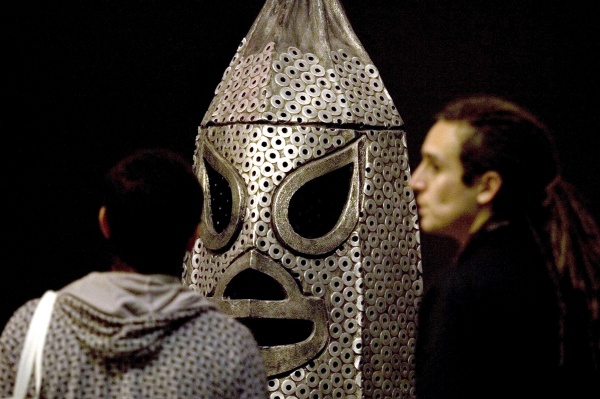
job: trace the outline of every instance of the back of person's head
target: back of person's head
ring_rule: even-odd
[[[139,273],[181,275],[183,260],[189,240],[193,235],[200,220],[203,201],[202,189],[190,163],[178,153],[167,149],[152,148],[139,150],[123,159],[110,169],[105,177],[103,204],[110,232],[109,241],[115,254],[124,262],[136,269]]]
[[[464,171],[463,182],[468,185],[473,184],[476,178],[489,170],[494,170],[502,176],[502,185],[492,205],[496,216],[508,217],[518,210],[529,210],[541,207],[545,194],[545,189],[558,174],[558,165],[552,139],[548,130],[540,120],[523,108],[510,101],[490,95],[476,95],[457,99],[451,102],[435,116],[437,120],[455,121],[465,124],[465,134],[460,156]]]

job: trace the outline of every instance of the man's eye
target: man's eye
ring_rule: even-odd
[[[430,172],[435,172],[439,171],[440,168],[438,164],[429,160],[423,160],[422,164],[424,165],[424,169]]]

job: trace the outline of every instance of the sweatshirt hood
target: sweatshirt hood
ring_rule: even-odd
[[[59,296],[54,311],[63,313],[62,317],[75,333],[82,344],[99,356],[105,358],[136,357],[150,354],[160,349],[162,341],[173,330],[190,319],[202,313],[215,309],[214,305],[194,291],[183,286],[180,280],[174,277],[165,275],[143,275],[134,273],[114,272],[94,272],[68,285],[59,291]]]

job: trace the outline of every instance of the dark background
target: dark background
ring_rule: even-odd
[[[106,169],[119,158],[137,147],[165,146],[192,157],[197,129],[223,73],[265,2],[261,0],[175,1],[110,0],[78,2],[21,1],[4,6],[10,23],[3,26],[6,43],[3,53],[5,85],[3,129],[2,218],[4,234],[1,248],[3,273],[0,285],[0,327],[20,304],[50,288],[56,289],[106,264],[106,249],[96,225],[98,183]],[[595,215],[600,215],[599,164],[599,25],[591,2],[539,0],[340,0],[354,30],[371,57],[406,124],[411,169],[419,162],[419,147],[430,124],[430,116],[449,99],[472,92],[488,92],[513,99],[537,113],[556,133],[566,175],[587,198]],[[442,240],[423,236],[423,260],[426,273],[443,265],[454,248]]]

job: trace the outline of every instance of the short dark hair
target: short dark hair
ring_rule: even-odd
[[[436,116],[436,120],[442,120],[462,122],[467,125],[465,139],[461,148],[460,159],[464,170],[463,181],[466,185],[472,185],[477,177],[490,170],[495,170],[502,176],[503,184],[493,203],[495,215],[514,214],[517,209],[527,210],[530,206],[540,206],[544,198],[545,188],[559,174],[558,163],[553,138],[545,125],[529,111],[508,100],[494,96],[482,94],[457,99],[447,104]]]
[[[103,204],[106,208],[106,216],[110,231],[109,241],[115,254],[121,259],[141,273],[181,275],[186,247],[200,220],[202,210],[203,196],[202,188],[191,164],[180,154],[168,149],[160,148],[141,149],[122,159],[107,172],[104,183]],[[172,271],[175,264],[182,268]]]

